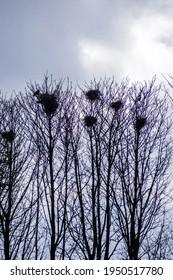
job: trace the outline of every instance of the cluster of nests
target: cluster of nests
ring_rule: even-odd
[[[7,141],[10,142],[12,142],[15,138],[16,135],[14,131],[12,130],[8,130],[10,131],[5,131],[0,133],[2,138]]]
[[[90,90],[85,93],[85,97],[91,102],[93,102],[100,99],[100,95],[101,95],[100,91],[97,89],[93,89],[95,90]],[[146,124],[147,122],[147,118],[145,117],[140,116],[136,118],[134,125],[135,129],[138,131],[143,128]],[[84,117],[85,126],[90,127],[94,126],[97,122],[97,118],[91,115],[88,115]],[[110,108],[112,108],[116,114],[123,106],[123,102],[120,100],[118,100],[111,103],[110,104]],[[140,101],[141,97],[141,95],[140,94],[137,101]]]
[[[42,95],[38,89],[34,94],[34,95],[37,99],[37,103],[41,104],[43,106],[45,113],[49,116],[55,113],[58,107],[58,103],[56,99],[55,95],[46,93]],[[101,94],[99,90],[100,89],[91,89],[85,93],[85,97],[91,102],[93,102],[100,99]],[[97,123],[97,118],[91,115],[88,115],[84,117],[85,126],[87,127],[91,127]],[[139,130],[145,126],[146,122],[146,118],[144,117],[137,117],[134,125],[137,131],[138,130]],[[123,106],[123,102],[120,100],[118,100],[111,103],[110,104],[110,108],[112,108],[116,114]]]
[[[85,95],[86,99],[87,99],[91,102],[93,102],[100,99],[100,95],[101,95],[100,91],[97,89],[93,89],[95,90],[90,90],[85,93]],[[86,115],[88,116],[85,116],[84,120],[85,124],[87,127],[91,127],[97,123],[97,118],[91,115]],[[110,107],[116,112],[118,112],[123,106],[123,102],[121,100],[117,100],[117,101],[110,103]]]
[[[48,116],[49,116],[55,113],[58,107],[58,103],[56,99],[55,95],[46,93],[44,94],[40,94],[40,92],[38,89],[34,94],[34,95],[37,99],[37,103],[41,104],[42,105],[45,112]]]

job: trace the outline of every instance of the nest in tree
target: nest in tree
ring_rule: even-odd
[[[119,101],[113,102],[110,104],[110,107],[116,111],[117,111],[122,108],[123,104],[121,100],[117,100]]]
[[[15,132],[12,130],[8,131],[2,132],[1,133],[2,138],[6,140],[11,142],[12,141],[14,140],[15,136]]]
[[[51,115],[55,113],[58,107],[58,103],[55,96],[53,95],[51,95],[47,93],[45,94],[40,95],[38,103],[42,104],[47,115]]]
[[[90,116],[85,116],[84,121],[85,121],[85,125],[88,127],[92,127],[95,123],[96,125],[97,119],[97,118],[93,116],[89,115]]]
[[[145,117],[137,117],[136,120],[135,127],[138,131],[139,130],[145,126],[147,122],[147,118]]]
[[[100,91],[97,89],[93,90],[90,90],[85,93],[86,98],[91,101],[94,101],[99,99],[100,95]]]
[[[33,94],[34,97],[37,96],[41,95],[40,94],[39,88],[38,90],[36,90]]]

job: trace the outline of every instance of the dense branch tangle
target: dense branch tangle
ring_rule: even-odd
[[[136,259],[151,257],[158,258],[164,258],[161,236],[165,236],[164,228],[168,228],[168,217],[167,213],[171,199],[171,189],[168,170],[172,155],[171,131],[172,123],[166,95],[161,96],[161,86],[156,86],[155,78],[150,82],[138,83],[130,85],[128,80],[124,80],[119,86],[114,79],[94,80],[83,88],[73,89],[72,85],[68,80],[66,86],[61,80],[57,82],[45,75],[42,85],[30,82],[27,90],[9,101],[2,95],[1,109],[0,176],[0,241],[1,259],[15,258],[32,259],[111,259],[119,258]],[[169,229],[171,237],[171,223]],[[155,246],[157,242],[157,251]]]

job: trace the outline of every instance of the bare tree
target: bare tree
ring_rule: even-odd
[[[123,136],[120,143],[119,150],[119,160],[117,161],[115,170],[117,174],[117,180],[116,184],[112,189],[115,206],[117,210],[116,220],[115,221],[119,227],[127,249],[127,253],[126,257],[130,259],[139,259],[148,253],[142,250],[142,245],[145,240],[154,229],[155,233],[159,230],[160,220],[163,214],[163,209],[167,205],[168,210],[171,194],[171,190],[169,186],[169,177],[167,172],[172,155],[171,132],[172,124],[166,97],[159,98],[160,86],[155,87],[155,78],[149,83],[142,84],[138,83],[131,86],[128,93],[129,98],[127,102],[126,113],[128,116],[127,126],[123,128]]]
[[[46,231],[46,236],[49,235],[46,243],[45,252],[50,246],[50,259],[58,258],[63,259],[65,258],[67,233],[67,199],[69,195],[69,181],[68,177],[71,158],[70,153],[70,140],[69,136],[70,126],[70,112],[68,103],[71,97],[71,86],[69,81],[65,91],[62,88],[62,81],[57,82],[52,80],[53,79],[46,76],[42,85],[31,83],[28,84],[29,90],[25,96],[21,96],[23,107],[26,113],[26,118],[28,122],[28,129],[33,148],[35,152],[34,161],[39,161],[38,173],[37,176],[41,195],[37,211],[37,215],[42,211],[44,217],[40,224],[42,224]]]
[[[115,207],[113,210],[113,204],[111,192],[111,185],[115,178],[112,170],[118,150],[118,144],[121,138],[121,133],[118,132],[118,127],[124,123],[123,110],[123,101],[127,85],[127,81],[118,86],[113,79],[112,81],[105,79],[98,82],[96,80],[92,81],[90,85],[86,85],[86,90],[82,90],[82,94],[78,98],[78,102],[76,125],[77,129],[73,131],[72,140],[74,159],[75,184],[77,196],[74,203],[74,209],[76,224],[72,223],[71,234],[76,245],[78,257],[88,259],[109,259],[113,256],[120,241],[121,237],[117,235],[118,229],[112,222],[112,215],[114,215]],[[117,96],[115,98],[115,92]]]
[[[7,100],[5,96],[1,95],[0,106],[1,121],[0,126],[0,151],[1,155],[0,162],[0,234],[1,258],[3,259],[30,258],[32,254],[30,250],[32,246],[29,247],[28,244],[32,243],[33,229],[32,219],[35,214],[33,206],[34,206],[34,199],[32,196],[32,190],[31,183],[34,169],[31,163],[30,148],[29,144],[25,136],[25,127],[19,105],[15,98]]]

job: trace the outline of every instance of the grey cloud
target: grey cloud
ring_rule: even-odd
[[[13,88],[17,90],[22,88],[15,88],[16,85],[24,85],[30,78],[36,80],[42,76],[47,70],[56,77],[68,76],[73,80],[85,80],[86,73],[79,62],[78,42],[83,39],[96,41],[98,44],[108,46],[113,49],[120,51],[132,47],[134,38],[131,32],[131,22],[135,19],[139,18],[150,13],[161,13],[170,18],[172,3],[165,0],[156,1],[124,0],[119,1],[111,0],[49,0],[32,0],[28,1],[20,0],[1,0],[0,19],[0,36],[1,40],[0,45],[0,89],[10,92]]]
[[[173,48],[173,38],[171,37],[165,37],[167,36],[160,38],[160,40],[159,41],[167,47],[169,48]]]

